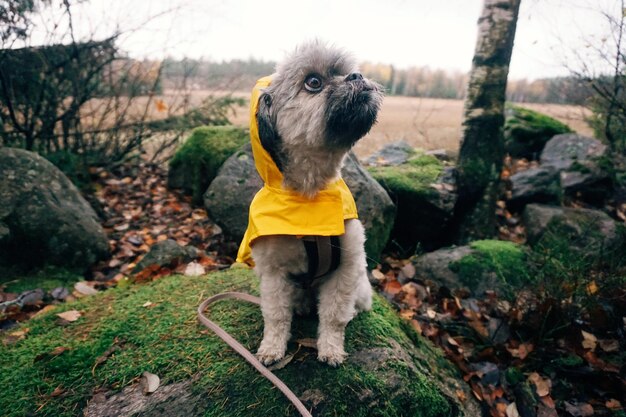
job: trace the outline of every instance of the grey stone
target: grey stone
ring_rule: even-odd
[[[69,295],[70,294],[68,289],[64,287],[57,287],[50,291],[50,296],[55,299],[58,300],[64,301]]]
[[[433,150],[430,150],[423,153],[426,155],[435,156],[438,160],[443,161],[447,161],[445,162],[452,160],[453,158],[450,153],[450,152],[444,149],[437,149]]]
[[[430,280],[438,286],[447,288],[451,290],[460,289],[469,290],[472,294],[480,295],[489,290],[494,291],[505,297],[511,296],[512,292],[521,286],[525,285],[529,272],[524,261],[526,251],[524,247],[508,242],[491,241],[492,243],[486,246],[487,240],[481,245],[470,245],[440,249],[417,257],[412,260],[416,272],[414,280]],[[512,251],[516,251],[519,256],[500,256],[503,250],[510,255]]]
[[[366,159],[365,164],[369,166],[396,166],[405,163],[415,151],[409,144],[403,141],[397,141],[384,146],[383,148],[376,152]]]
[[[443,248],[420,256],[412,261],[416,271],[415,278],[422,280],[431,280],[440,286],[444,286],[451,289],[464,287],[457,273],[450,269],[450,265],[473,253],[473,250],[468,246],[458,246],[460,247]]]
[[[556,207],[537,204],[528,204],[524,210],[523,218],[526,229],[528,243],[532,246],[536,246],[547,233],[551,233],[562,239],[567,239],[572,248],[584,251],[586,256],[602,256],[614,251],[623,251],[624,241],[624,233],[623,226],[619,225],[604,212],[589,209]]]
[[[254,196],[263,184],[255,168],[250,144],[246,144],[226,161],[219,171],[217,176],[212,182],[204,195],[204,202],[209,215],[223,230],[226,235],[237,241],[241,240],[247,227],[249,206]],[[395,215],[395,206],[386,192],[361,166],[355,156],[351,154],[346,159],[342,172],[343,177],[354,196],[359,214],[359,218],[363,223],[367,234],[366,249],[369,257],[377,260],[388,239]]]
[[[511,187],[511,197],[508,202],[508,206],[515,209],[523,206],[531,202],[559,204],[561,197],[561,189],[559,183],[559,172],[553,168],[549,167],[538,167],[519,172],[510,177]]]
[[[380,255],[386,245],[393,227],[396,214],[396,207],[385,190],[362,166],[354,154],[350,152],[341,171],[345,182],[352,193],[356,203],[360,219],[366,230],[366,240],[365,247],[369,258],[368,263],[372,266],[378,263]]]
[[[195,259],[199,256],[198,251],[195,247],[189,246],[182,246],[172,239],[167,239],[152,246],[149,251],[136,266],[133,270],[133,273],[137,273],[152,265],[165,266],[181,263],[189,262]]]
[[[547,142],[541,154],[540,159],[542,166],[550,166],[560,170],[571,168],[572,164],[577,161],[579,162],[588,160],[606,155],[607,147],[598,140],[573,133],[568,133],[555,136]]]
[[[600,166],[599,160],[607,155],[607,146],[595,139],[575,134],[562,134],[554,137],[547,143],[541,155],[541,162],[543,167],[552,167],[560,172],[560,185],[564,194],[570,195],[596,205],[602,205],[605,198],[611,193],[612,189],[610,174]]]
[[[210,402],[209,398],[201,393],[194,393],[192,380],[160,386],[154,393],[147,395],[143,394],[140,384],[128,386],[119,392],[98,393],[88,402],[83,414],[88,417],[134,416],[140,415],[148,417],[167,416],[191,416],[202,415],[207,408]]]
[[[18,149],[0,148],[0,220],[0,263],[11,264],[25,264],[29,266],[46,263],[84,270],[95,262],[109,257],[108,239],[102,228],[94,211],[64,174],[48,161],[34,153]]]
[[[237,241],[241,240],[247,227],[249,206],[256,193],[263,187],[263,183],[256,170],[250,144],[248,143],[226,160],[218,172],[216,178],[212,181],[204,195],[204,203],[209,215],[223,230],[226,235]]]

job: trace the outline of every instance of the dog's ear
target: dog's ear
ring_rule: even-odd
[[[272,115],[272,98],[270,94],[264,91],[259,98],[257,112],[256,116],[259,135],[260,140],[263,147],[270,155],[281,172],[282,172],[285,161],[285,155],[282,149],[282,141],[275,127],[275,121]]]

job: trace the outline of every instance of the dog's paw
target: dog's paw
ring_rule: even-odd
[[[258,350],[256,354],[257,359],[262,363],[267,366],[279,361],[284,357],[285,353],[285,349],[274,348],[270,348],[262,346]]]
[[[332,351],[320,352],[318,354],[318,360],[327,364],[333,367],[336,367],[343,363],[346,356],[346,353],[343,350],[339,351],[330,352]]]
[[[317,342],[318,352],[318,361],[326,363],[331,366],[335,367],[339,365],[345,360],[346,354],[343,348],[342,343],[330,343],[326,342],[323,338],[318,338],[318,344]]]

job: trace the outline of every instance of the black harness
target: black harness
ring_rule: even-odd
[[[320,285],[328,276],[332,272],[338,268],[341,257],[341,250],[338,236],[306,236],[300,239],[304,244],[308,259],[308,270],[304,273],[290,276],[291,281],[297,286],[301,288],[308,288]]]

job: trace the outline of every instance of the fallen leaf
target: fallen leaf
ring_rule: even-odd
[[[528,379],[536,385],[536,391],[539,397],[543,397],[549,395],[551,386],[551,382],[550,379],[545,379],[541,377],[538,373],[534,372],[529,375]]]
[[[50,395],[50,397],[57,397],[61,395],[65,392],[65,388],[64,390],[61,385],[60,385],[56,387]]]
[[[467,398],[465,392],[461,390],[456,390],[456,395],[459,401],[464,402],[468,399]]]
[[[391,295],[395,295],[397,294],[401,291],[402,287],[402,286],[398,281],[394,280],[393,281],[389,281],[385,283],[383,287],[383,291]]]
[[[301,338],[303,339],[298,339],[294,341],[301,346],[310,348],[315,349],[317,349],[317,339],[311,338]]]
[[[594,415],[594,409],[590,404],[586,403],[572,403],[565,401],[565,408],[568,413],[575,417],[586,417]]]
[[[381,281],[385,279],[385,276],[380,270],[376,269],[375,269],[371,271],[372,276],[376,279],[376,280]]]
[[[26,334],[30,331],[30,328],[25,328],[23,329],[14,331],[9,333],[9,336],[12,336],[18,338],[19,340],[24,339]]]
[[[583,348],[593,351],[595,350],[597,343],[597,339],[594,335],[583,330],[581,330],[581,335],[582,333],[583,339],[582,344]]]
[[[54,358],[60,355],[66,351],[71,349],[63,346],[59,346],[52,350],[53,351],[43,353],[38,355],[34,358],[34,362],[38,362],[44,360],[49,360]]]
[[[621,402],[615,399],[610,399],[606,401],[605,405],[608,409],[613,410],[620,410],[622,407]]]
[[[289,354],[284,356],[281,360],[267,367],[270,371],[273,371],[282,369],[286,366],[293,360],[294,356],[294,354]]]
[[[185,269],[184,274],[186,276],[199,276],[204,275],[206,271],[205,270],[204,266],[196,262],[190,262]]]
[[[600,347],[603,351],[608,353],[617,352],[619,349],[619,344],[618,340],[612,339],[600,339],[599,338],[598,343]]]
[[[506,408],[506,417],[520,417],[519,412],[515,403],[516,402],[511,402]]]
[[[422,328],[420,324],[417,320],[413,319],[412,321],[411,319],[411,323],[413,327],[417,332],[418,334],[422,334]]]
[[[416,270],[412,263],[409,262],[402,267],[400,269],[406,278],[410,279],[414,277],[416,273]]]
[[[409,309],[402,309],[399,314],[400,314],[401,317],[407,320],[411,320],[414,317],[415,313],[415,312]]]
[[[81,316],[80,312],[76,310],[71,310],[62,313],[58,313],[57,316],[66,321],[71,322],[77,321]]]
[[[586,289],[588,294],[592,295],[598,292],[598,287],[595,281],[596,280],[592,280],[587,286]]]
[[[142,373],[141,383],[143,387],[143,391],[144,395],[150,394],[156,391],[160,384],[160,378],[156,375],[146,371]]]
[[[150,301],[145,302],[142,306],[143,307],[145,307],[146,308],[154,305],[155,304]]]

